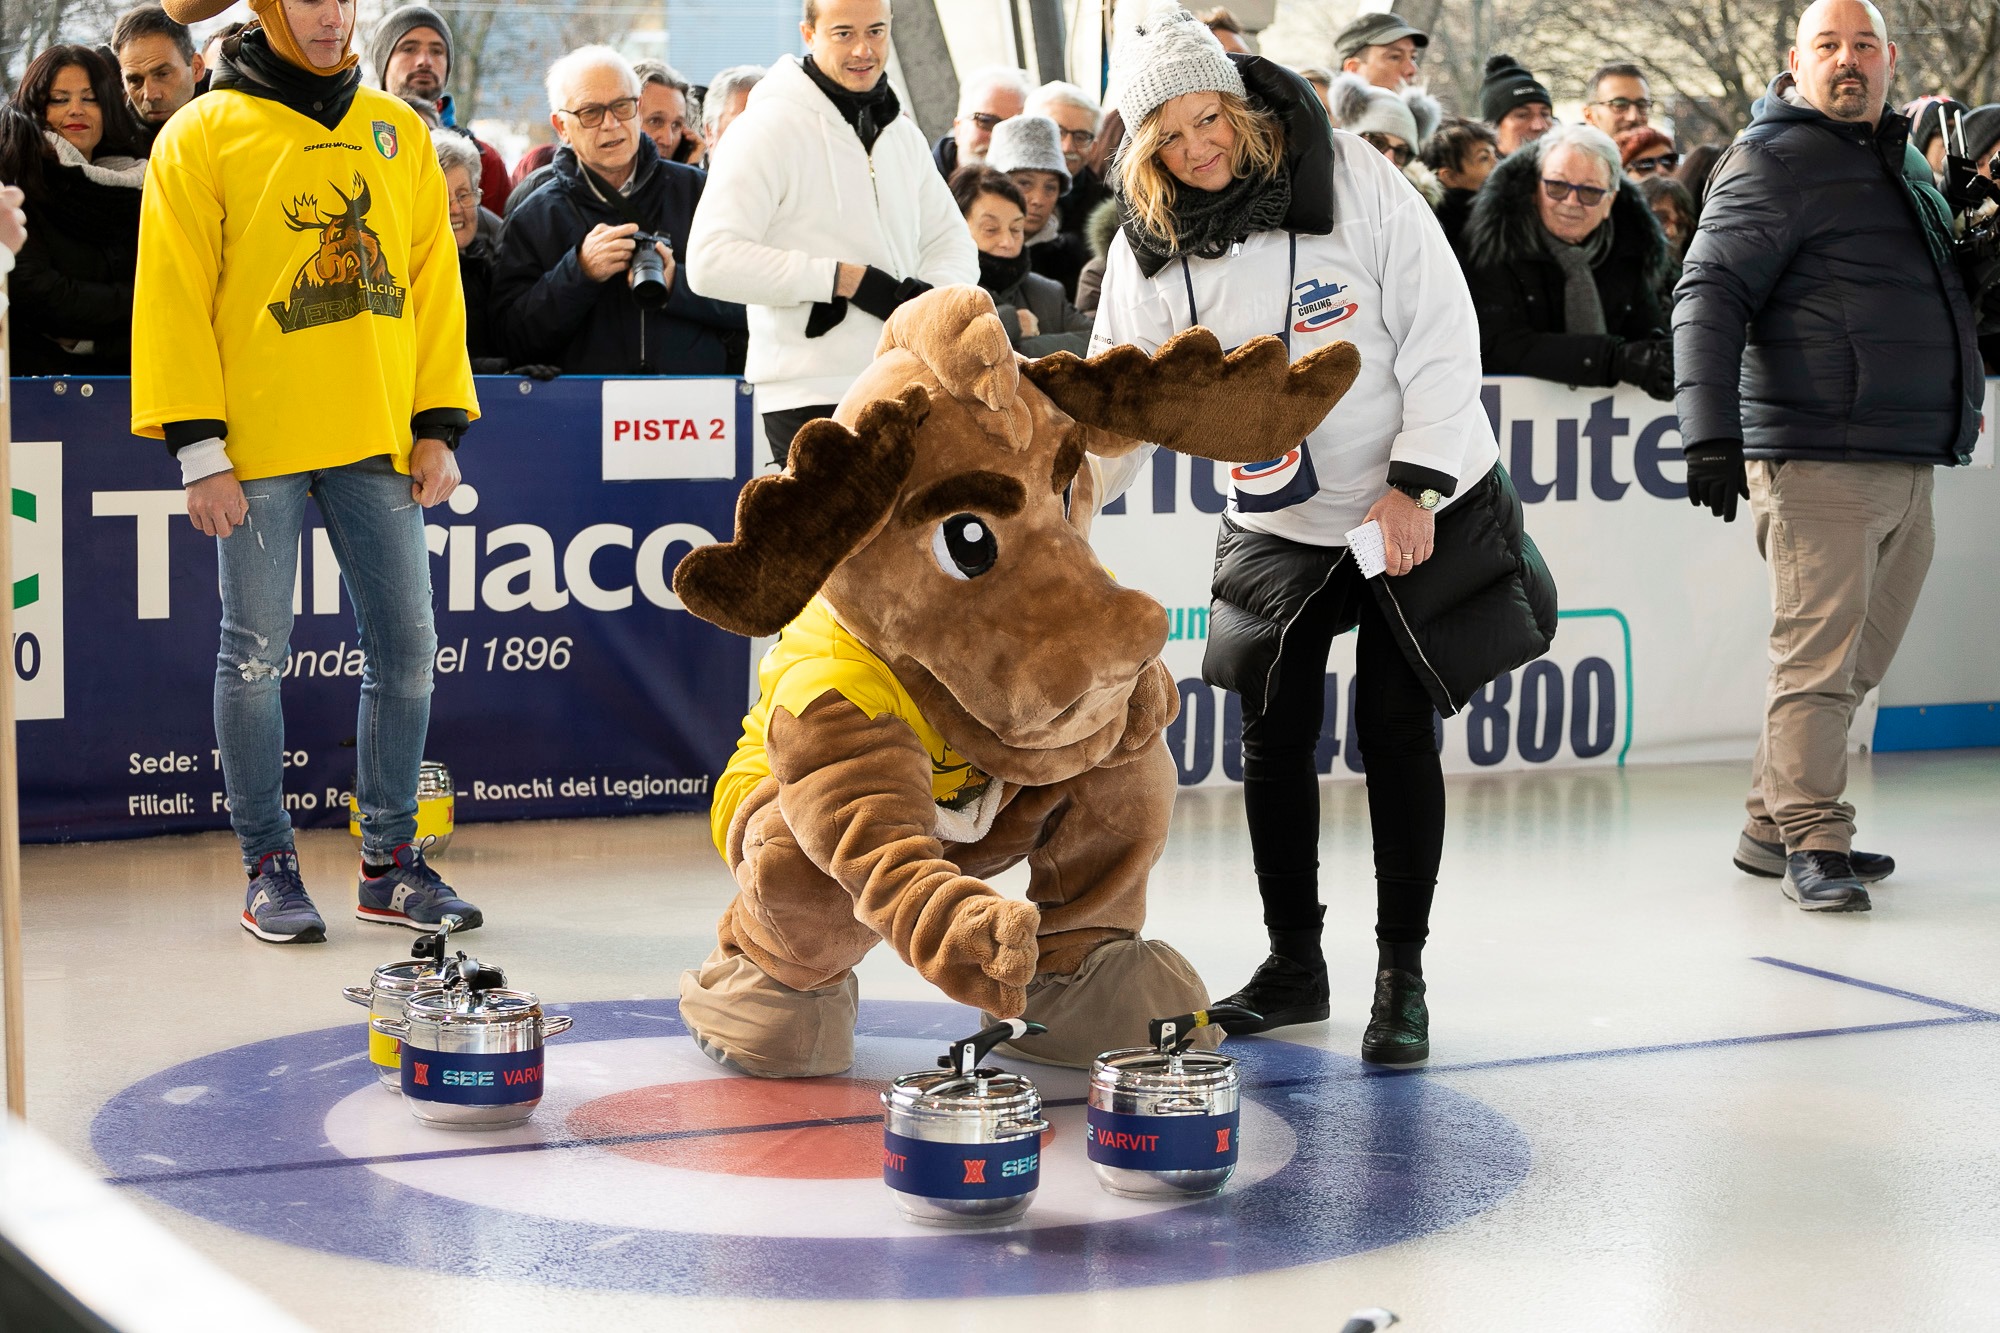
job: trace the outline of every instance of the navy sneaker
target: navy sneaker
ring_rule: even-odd
[[[1867,912],[1872,906],[1869,894],[1855,875],[1847,855],[1833,851],[1808,850],[1794,853],[1788,857],[1781,885],[1784,895],[1806,911]]]
[[[459,898],[428,863],[421,847],[407,842],[393,850],[390,870],[378,877],[369,877],[364,869],[359,880],[356,916],[360,921],[402,926],[421,931],[435,930],[445,914],[459,916],[458,930],[470,930],[483,924],[483,915],[476,907]]]
[[[1782,878],[1786,868],[1787,855],[1782,842],[1769,842],[1755,838],[1746,831],[1739,834],[1739,844],[1732,859],[1736,868],[1750,875],[1768,878]],[[1858,851],[1849,852],[1849,862],[1855,878],[1864,884],[1878,882],[1892,875],[1896,867],[1893,858],[1887,855]]]
[[[324,923],[310,899],[303,884],[295,851],[286,850],[263,855],[258,859],[255,875],[249,880],[241,922],[244,929],[260,939],[277,943],[301,943],[324,942]]]

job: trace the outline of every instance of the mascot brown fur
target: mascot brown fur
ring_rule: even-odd
[[[809,423],[794,441],[787,472],[749,482],[738,500],[735,540],[690,552],[675,572],[675,590],[691,612],[742,635],[783,634],[760,668],[762,695],[717,789],[712,828],[740,889],[721,919],[716,951],[681,983],[681,1014],[704,1050],[728,1066],[771,1078],[833,1074],[851,1065],[858,988],[851,970],[880,939],[954,1000],[1049,1027],[1012,1048],[1029,1059],[1083,1066],[1104,1049],[1141,1044],[1149,1018],[1205,1007],[1209,997],[1194,970],[1166,943],[1141,939],[1149,871],[1165,846],[1177,774],[1160,732],[1177,715],[1178,689],[1159,659],[1169,626],[1159,603],[1112,580],[1086,541],[1096,499],[1086,454],[1114,457],[1148,440],[1197,456],[1244,464],[1282,455],[1318,424],[1359,373],[1359,354],[1343,342],[1290,364],[1277,338],[1259,338],[1226,356],[1205,328],[1183,332],[1151,356],[1124,346],[1085,362],[1067,353],[1022,363],[983,290],[952,286],[905,303],[888,322],[875,359],[829,419]],[[1026,902],[1002,896],[982,880],[1026,859],[1032,873]]]

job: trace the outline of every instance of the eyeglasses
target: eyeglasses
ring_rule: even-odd
[[[1651,99],[1631,99],[1623,97],[1592,102],[1588,105],[1607,107],[1620,114],[1635,110],[1641,114],[1649,116],[1654,104]]]
[[[1679,153],[1665,153],[1654,156],[1636,159],[1625,166],[1629,174],[1645,175],[1657,172],[1669,172],[1675,170],[1680,163]]]
[[[1095,132],[1090,130],[1061,130],[1061,138],[1064,143],[1079,149],[1087,149],[1093,144],[1097,136]]]
[[[981,130],[989,133],[1007,118],[989,113],[977,112],[967,113],[965,118],[970,120]]]
[[[1608,192],[1608,188],[1583,185],[1544,177],[1541,182],[1545,195],[1553,202],[1562,203],[1570,194],[1574,194],[1578,202],[1586,207],[1595,207]]]
[[[453,192],[450,196],[450,203],[455,206],[462,207],[476,207],[481,201],[484,195],[480,189],[473,189]]]
[[[577,108],[560,108],[562,113],[574,117],[583,128],[597,128],[602,124],[607,112],[619,122],[630,121],[637,114],[639,99],[635,97],[623,97],[606,104],[592,104]]]
[[[1372,131],[1363,131],[1360,136],[1375,149],[1385,155],[1399,168],[1408,166],[1413,157],[1411,149],[1405,144],[1393,141],[1388,135]]]

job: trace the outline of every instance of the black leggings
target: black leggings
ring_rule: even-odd
[[[1324,673],[1334,635],[1358,623],[1354,729],[1343,743],[1360,745],[1365,767],[1377,882],[1377,938],[1380,943],[1420,947],[1425,940],[1445,829],[1445,795],[1431,701],[1351,558],[1344,558],[1286,631],[1279,659],[1277,686],[1267,709],[1246,696],[1243,706],[1243,764],[1246,811],[1265,923],[1269,930],[1318,930],[1319,776],[1315,760],[1324,711]]]

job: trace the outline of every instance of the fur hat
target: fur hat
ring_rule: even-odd
[[[381,87],[387,89],[386,68],[397,43],[412,30],[426,26],[438,32],[445,46],[448,76],[454,53],[452,32],[446,20],[434,10],[422,4],[406,4],[390,12],[379,22],[369,40],[368,49],[369,67]]]
[[[1336,75],[1330,91],[1335,117],[1341,128],[1356,134],[1367,132],[1387,133],[1402,140],[1413,154],[1420,151],[1440,123],[1441,111],[1438,102],[1420,89],[1410,88],[1399,94],[1374,86],[1353,73]]]
[[[1154,8],[1141,22],[1121,36],[1114,45],[1106,105],[1119,110],[1128,134],[1134,133],[1149,115],[1168,100],[1193,92],[1218,91],[1248,98],[1241,74],[1208,27],[1179,5],[1170,3]]]
[[[985,164],[1001,172],[1028,170],[1054,172],[1062,178],[1064,193],[1068,191],[1072,182],[1063,154],[1060,127],[1050,118],[1037,115],[1018,115],[1001,122],[992,132]]]
[[[1502,53],[1489,56],[1485,63],[1480,93],[1481,117],[1489,124],[1497,125],[1515,107],[1537,102],[1553,107],[1553,100],[1547,88],[1539,83],[1534,76],[1511,55]]]

